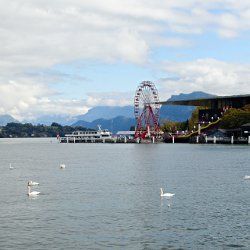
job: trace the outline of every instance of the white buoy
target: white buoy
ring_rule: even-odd
[[[176,194],[171,193],[167,193],[167,192],[164,193],[162,188],[160,188],[160,196],[162,197],[166,197],[170,198],[174,196]]]

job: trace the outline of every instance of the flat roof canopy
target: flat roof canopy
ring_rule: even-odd
[[[177,105],[196,106],[200,106],[214,108],[220,108],[224,106],[229,105],[233,107],[238,107],[236,108],[242,107],[247,104],[250,104],[250,94],[246,94],[248,95],[243,95],[223,96],[217,96],[208,98],[192,99],[183,100],[169,101],[159,102],[159,104],[166,105]]]

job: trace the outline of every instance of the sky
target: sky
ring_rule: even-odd
[[[8,114],[19,120],[35,119],[40,116],[52,114],[74,116],[83,114],[95,106],[118,106],[133,105],[134,96],[138,85],[144,80],[153,82],[158,90],[160,102],[166,100],[172,95],[202,91],[217,95],[250,94],[250,0],[237,1],[233,0],[181,0],[175,1],[165,0],[36,0],[0,0],[0,94],[0,114]]]

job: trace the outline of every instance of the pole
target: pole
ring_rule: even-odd
[[[199,122],[198,124],[198,135],[200,135],[201,130],[201,126]]]
[[[216,136],[214,136],[214,140],[213,141],[215,145],[216,143]]]

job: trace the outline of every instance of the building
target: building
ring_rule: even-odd
[[[218,96],[207,98],[206,98],[183,100],[170,101],[160,102],[160,104],[167,105],[176,105],[195,106],[204,107],[199,110],[199,122],[205,122],[214,121],[221,117],[224,113],[224,112],[230,108],[241,108],[246,105],[250,103],[250,94],[246,94],[248,95],[244,95],[222,96]]]

